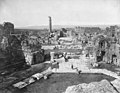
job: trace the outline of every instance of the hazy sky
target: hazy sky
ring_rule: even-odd
[[[30,26],[33,25],[48,25],[48,16],[51,16],[53,21],[53,25],[87,25],[106,24],[120,24],[120,0],[0,0],[0,23],[2,23],[5,21],[9,21],[14,23],[16,27]]]

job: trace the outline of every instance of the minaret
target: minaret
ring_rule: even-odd
[[[49,17],[49,32],[52,32],[52,20],[50,16]]]

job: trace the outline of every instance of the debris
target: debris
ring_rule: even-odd
[[[43,76],[43,74],[39,73],[32,75],[32,77],[37,79],[38,80],[42,78]]]
[[[117,75],[120,76],[120,72],[116,72]]]
[[[98,67],[99,66],[98,63],[93,63],[93,65],[92,63],[93,67]]]
[[[42,72],[42,73],[44,77],[44,79],[47,79],[49,75],[50,75],[54,72],[52,72],[52,68],[50,66],[48,69]]]
[[[26,85],[27,87],[27,83],[20,81],[22,82],[19,82],[15,84],[13,84],[13,86],[20,89],[25,87]]]
[[[30,84],[34,82],[35,82],[34,78],[30,77],[31,78],[28,78],[22,81],[28,84]]]
[[[26,79],[15,84],[13,84],[13,86],[19,88],[19,89],[23,88],[36,81],[37,80],[41,79],[43,77],[45,79],[47,79],[49,75],[51,75],[53,73],[50,66],[49,68],[48,68],[48,69],[40,73],[37,73]]]
[[[47,79],[47,76],[44,76],[44,79]]]

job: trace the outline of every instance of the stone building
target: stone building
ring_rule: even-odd
[[[96,62],[105,61],[105,62],[109,62],[110,58],[109,57],[109,51],[110,47],[111,39],[106,37],[102,35],[99,35],[95,37],[93,41],[95,46],[94,53],[95,51],[94,55],[95,54],[94,56],[96,56]]]
[[[3,26],[4,25],[0,24],[0,43],[2,41],[3,31]]]
[[[10,35],[13,33],[14,33],[14,25],[12,23],[6,22],[0,27],[1,30],[2,28],[1,33],[1,35],[2,39],[0,43],[0,55],[3,55],[3,53],[5,57],[3,58],[5,59],[0,60],[0,68],[8,69],[7,68],[7,67],[12,68],[20,68],[24,66],[25,66],[25,59],[22,49],[20,40],[14,35]],[[1,66],[2,63],[4,66]]]
[[[120,31],[116,31],[115,27],[113,26],[112,25],[109,29],[110,32],[106,34],[108,35],[104,36],[106,35],[99,35],[94,37],[93,41],[95,46],[95,50],[96,62],[105,61],[103,62],[109,63],[116,64],[114,65],[120,66],[120,55],[119,57],[120,53],[120,46],[118,42],[118,32]]]
[[[4,24],[4,33],[5,35],[9,35],[14,33],[14,24],[13,24],[9,22],[4,22],[3,26]]]
[[[0,24],[0,36],[4,35],[3,34],[3,26],[4,25]]]

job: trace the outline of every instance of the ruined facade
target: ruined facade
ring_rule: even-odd
[[[19,39],[15,36],[10,34],[14,33],[14,25],[12,23],[6,22],[3,24],[2,35],[1,37],[2,39],[0,43],[0,55],[5,55],[4,56],[4,58],[1,56],[0,57],[0,63],[1,67],[0,68],[3,69],[7,69],[7,67],[12,68],[16,67],[20,68],[18,67],[23,67],[25,63],[25,61],[24,54],[23,54],[20,40],[17,40]],[[2,64],[4,65],[1,65]]]
[[[4,24],[4,34],[7,35],[15,33],[14,32],[14,24],[13,24],[9,22],[4,22],[3,26]]]
[[[109,27],[112,28],[108,31],[111,31],[107,33],[107,35],[102,34],[100,35],[94,36],[93,41],[95,47],[94,52],[95,55],[93,56],[96,56],[96,62],[104,61],[104,62],[108,63],[112,63],[118,66],[120,65],[120,56],[119,58],[120,52],[120,46],[118,42],[119,42],[118,39],[119,41],[118,35],[119,31],[116,31],[114,27]]]

